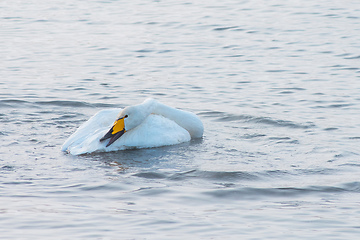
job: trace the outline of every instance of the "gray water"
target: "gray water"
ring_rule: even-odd
[[[360,27],[360,2],[356,0],[252,1],[216,0],[174,1],[114,1],[6,0],[0,2],[0,122],[0,239],[358,239],[360,232]],[[72,156],[60,151],[61,145],[79,126],[99,110],[138,104],[150,96],[171,106],[197,113],[206,127],[203,139],[169,147]]]

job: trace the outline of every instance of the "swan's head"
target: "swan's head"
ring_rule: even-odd
[[[113,125],[107,133],[99,141],[103,141],[109,138],[110,138],[110,140],[106,147],[110,146],[110,145],[118,139],[126,132],[136,127],[141,124],[150,113],[144,107],[140,105],[135,105],[137,106],[130,106],[123,109],[119,114],[116,121],[115,121]]]

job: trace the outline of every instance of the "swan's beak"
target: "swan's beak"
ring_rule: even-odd
[[[101,142],[109,138],[111,138],[109,142],[106,146],[107,147],[109,146],[119,138],[126,132],[125,127],[124,117],[122,118],[118,118],[120,119],[116,120],[111,128],[100,140],[100,142]]]

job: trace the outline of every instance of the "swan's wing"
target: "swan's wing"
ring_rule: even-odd
[[[84,145],[84,143],[90,139],[95,137],[99,134],[107,130],[112,125],[121,109],[109,109],[105,110],[102,110],[97,113],[79,127],[65,142],[62,147],[62,151],[69,151],[73,148],[80,145]]]

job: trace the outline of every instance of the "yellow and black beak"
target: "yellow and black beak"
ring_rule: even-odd
[[[119,138],[126,132],[125,127],[125,123],[124,121],[125,117],[122,117],[115,121],[113,125],[109,131],[100,139],[100,143],[101,142],[109,138],[110,138],[110,140],[108,144],[105,146],[107,147],[111,145],[113,143]]]

